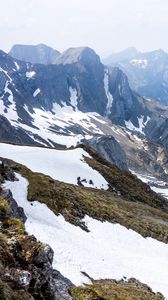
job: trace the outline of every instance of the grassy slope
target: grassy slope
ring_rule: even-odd
[[[66,220],[87,230],[85,225],[82,220],[85,214],[96,219],[118,223],[128,228],[136,231],[145,237],[149,236],[164,242],[168,243],[168,214],[164,210],[164,201],[157,194],[153,192],[144,184],[134,176],[127,172],[124,172],[110,165],[107,166],[94,159],[89,159],[89,165],[93,164],[96,169],[101,168],[101,173],[104,173],[110,184],[114,186],[121,191],[121,196],[118,196],[115,192],[109,191],[97,190],[90,188],[85,188],[57,181],[47,176],[38,173],[34,173],[24,166],[23,166],[11,161],[10,164],[13,169],[21,174],[28,179],[29,183],[28,194],[28,200],[32,201],[37,200],[48,205],[49,208],[57,214],[61,213],[65,218]],[[135,198],[137,194],[139,197]]]
[[[150,288],[146,285],[142,284],[134,279],[131,279],[126,282],[122,280],[118,282],[114,280],[103,280],[93,281],[93,285],[87,285],[83,287],[77,287],[72,289],[71,292],[72,295],[75,300],[130,300],[164,300],[164,297],[159,293],[154,294]]]
[[[109,191],[104,191],[81,187],[56,181],[49,177],[42,174],[32,172],[27,168],[9,160],[9,164],[15,171],[19,172],[28,179],[29,183],[28,198],[30,201],[37,200],[48,205],[56,214],[62,213],[67,220],[88,230],[82,222],[82,217],[86,214],[94,218],[119,223],[138,232],[144,236],[151,236],[161,241],[168,242],[168,215],[165,211],[166,205],[162,198],[151,192],[149,188],[131,174],[119,170],[98,157],[93,155],[94,159],[86,159],[88,163],[100,172],[116,190],[122,192],[120,197],[115,192]],[[127,282],[111,280],[105,280],[93,281],[91,285],[87,285],[84,287],[77,287],[71,290],[71,294],[75,300],[145,300],[149,299],[154,300],[162,300],[165,298],[160,294],[154,294],[147,286],[142,284],[134,279]],[[13,259],[10,254],[6,240],[8,234],[17,236],[18,242],[24,245],[30,245],[33,250],[31,243],[34,243],[31,237],[24,237],[24,227],[15,220],[7,222],[7,228],[4,233],[0,236],[0,274],[2,274],[4,266],[9,264]],[[0,279],[0,299],[7,299],[11,300],[18,299],[27,299],[24,291],[17,291]],[[1,219],[7,214],[8,208],[5,201],[1,199],[0,203]],[[35,242],[34,246],[35,248],[39,245]],[[28,246],[28,253],[32,253]]]

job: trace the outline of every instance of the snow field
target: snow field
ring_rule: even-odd
[[[50,176],[54,179],[68,183],[77,185],[77,180],[78,176],[82,180],[86,179],[86,183],[84,180],[82,184],[87,187],[92,187],[101,189],[108,189],[108,184],[104,178],[97,171],[92,169],[84,160],[84,156],[89,157],[87,152],[80,148],[75,149],[71,150],[58,150],[36,147],[20,146],[5,144],[0,144],[0,149],[1,157],[11,159],[17,162],[26,166],[34,172],[39,172]],[[93,181],[93,185],[88,182],[91,180]]]
[[[23,207],[27,218],[26,225],[26,229],[29,234],[34,234],[39,241],[47,243],[54,249],[54,258],[53,267],[60,271],[63,275],[71,280],[74,284],[78,285],[84,283],[88,283],[88,278],[81,274],[82,270],[95,279],[111,278],[119,280],[124,276],[128,278],[133,277],[150,286],[154,292],[162,292],[168,300],[168,287],[167,283],[168,273],[168,246],[151,238],[144,238],[133,230],[129,230],[118,224],[112,224],[108,222],[101,222],[86,216],[84,220],[90,231],[89,233],[65,221],[62,215],[57,216],[45,205],[36,201],[31,204],[27,199],[27,192],[28,184],[27,180],[17,173],[16,175],[19,181],[15,182],[6,181],[3,185],[4,189],[10,189],[19,206]]]

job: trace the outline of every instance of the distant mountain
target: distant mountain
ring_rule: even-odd
[[[57,57],[60,53],[59,51],[55,50],[54,49],[43,44],[38,44],[40,45],[14,45],[10,51],[9,54],[14,58],[19,60],[33,63],[46,64],[46,65],[54,63]]]
[[[0,83],[1,99],[3,102],[4,107],[1,107],[4,116],[8,117],[12,104],[16,105],[15,114],[15,119],[24,120],[28,126],[32,123],[32,116],[28,115],[36,108],[54,112],[56,105],[63,106],[69,106],[73,111],[90,112],[94,112],[106,117],[114,123],[125,126],[125,121],[130,121],[135,127],[139,128],[139,120],[142,116],[146,119],[149,112],[144,106],[143,99],[131,90],[126,76],[122,71],[117,68],[107,68],[101,62],[97,54],[90,48],[85,47],[81,48],[71,48],[66,51],[57,58],[54,65],[45,66],[45,65],[34,64],[34,65],[16,60],[2,51],[0,53],[1,80]]]
[[[49,65],[28,63],[13,58],[0,50],[0,141],[17,143],[22,144],[34,144],[43,145],[51,147],[64,148],[74,146],[80,143],[83,143],[91,146],[95,149],[104,157],[114,164],[124,169],[128,167],[134,169],[138,168],[152,172],[165,175],[165,168],[157,160],[159,153],[152,147],[154,139],[150,140],[150,126],[161,114],[161,118],[167,118],[166,108],[162,106],[160,108],[151,101],[146,100],[131,89],[129,85],[127,76],[117,67],[107,67],[102,64],[98,55],[91,49],[87,47],[81,47],[77,48],[71,48],[63,53],[55,60],[55,64]],[[166,152],[161,159],[165,162]]]
[[[105,65],[108,65],[113,63],[117,63],[122,61],[129,60],[133,58],[139,54],[141,53],[134,47],[130,47],[120,52],[111,54],[111,55],[106,58],[102,60]]]
[[[128,77],[131,88],[139,93],[140,95],[159,100],[162,104],[168,104],[168,54],[161,49],[155,51],[143,53],[135,53],[134,56],[123,59],[118,53],[118,60],[110,60],[106,62],[113,67],[115,66],[119,67]]]

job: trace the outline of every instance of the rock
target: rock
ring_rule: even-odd
[[[6,278],[14,283],[15,287],[18,288],[28,288],[31,280],[32,278],[31,273],[27,271],[13,268],[12,267],[9,271],[4,274],[5,278]]]
[[[50,289],[53,291],[54,295],[54,300],[72,300],[72,298],[69,293],[68,290],[74,286],[71,282],[71,281],[62,276],[60,272],[55,270],[53,270],[52,279],[51,277],[50,284]]]
[[[50,246],[48,245],[42,245],[41,248],[38,253],[36,257],[35,255],[33,262],[38,266],[39,265],[49,264],[47,263],[52,264],[53,260],[54,252]]]
[[[120,168],[126,170],[128,170],[126,155],[124,151],[121,147],[119,143],[117,142],[113,136],[112,136],[106,135],[108,136],[98,136],[88,140],[84,140],[82,141],[83,143],[88,145],[95,149],[100,155],[108,161]]]
[[[24,223],[25,223],[27,218],[24,212],[23,208],[18,206],[17,203],[13,197],[11,191],[9,190],[4,190],[2,193],[2,197],[9,203],[11,216],[19,219]]]
[[[30,283],[31,279],[31,273],[27,271],[20,271],[19,273],[18,271],[17,279],[17,283],[19,287],[28,287]]]
[[[52,266],[53,256],[54,253],[52,249],[49,245],[42,245],[42,249],[40,249],[38,254],[33,258],[33,262],[35,266],[32,271],[32,283],[31,287],[40,293],[44,293],[43,294],[44,299],[63,300],[70,300],[72,299],[68,291],[69,288],[73,286],[73,284],[67,279],[60,274],[57,270],[53,270]]]

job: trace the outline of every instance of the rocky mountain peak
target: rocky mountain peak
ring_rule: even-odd
[[[55,61],[56,57],[60,54],[59,51],[56,50],[44,44],[32,45],[25,45],[17,44],[13,46],[9,53],[12,57],[23,61],[34,63],[47,64],[51,64]]]
[[[100,59],[98,55],[95,52],[95,51],[88,47],[78,47],[74,48],[70,48],[62,53],[62,54],[58,56],[55,62],[56,64],[60,64],[65,65],[78,63],[80,62],[85,63],[92,62],[96,62],[100,63]]]
[[[103,61],[104,64],[110,64],[119,62],[127,60],[132,59],[141,53],[134,47],[129,47],[127,48],[122,51],[117,53],[113,53],[108,57],[105,59]]]

